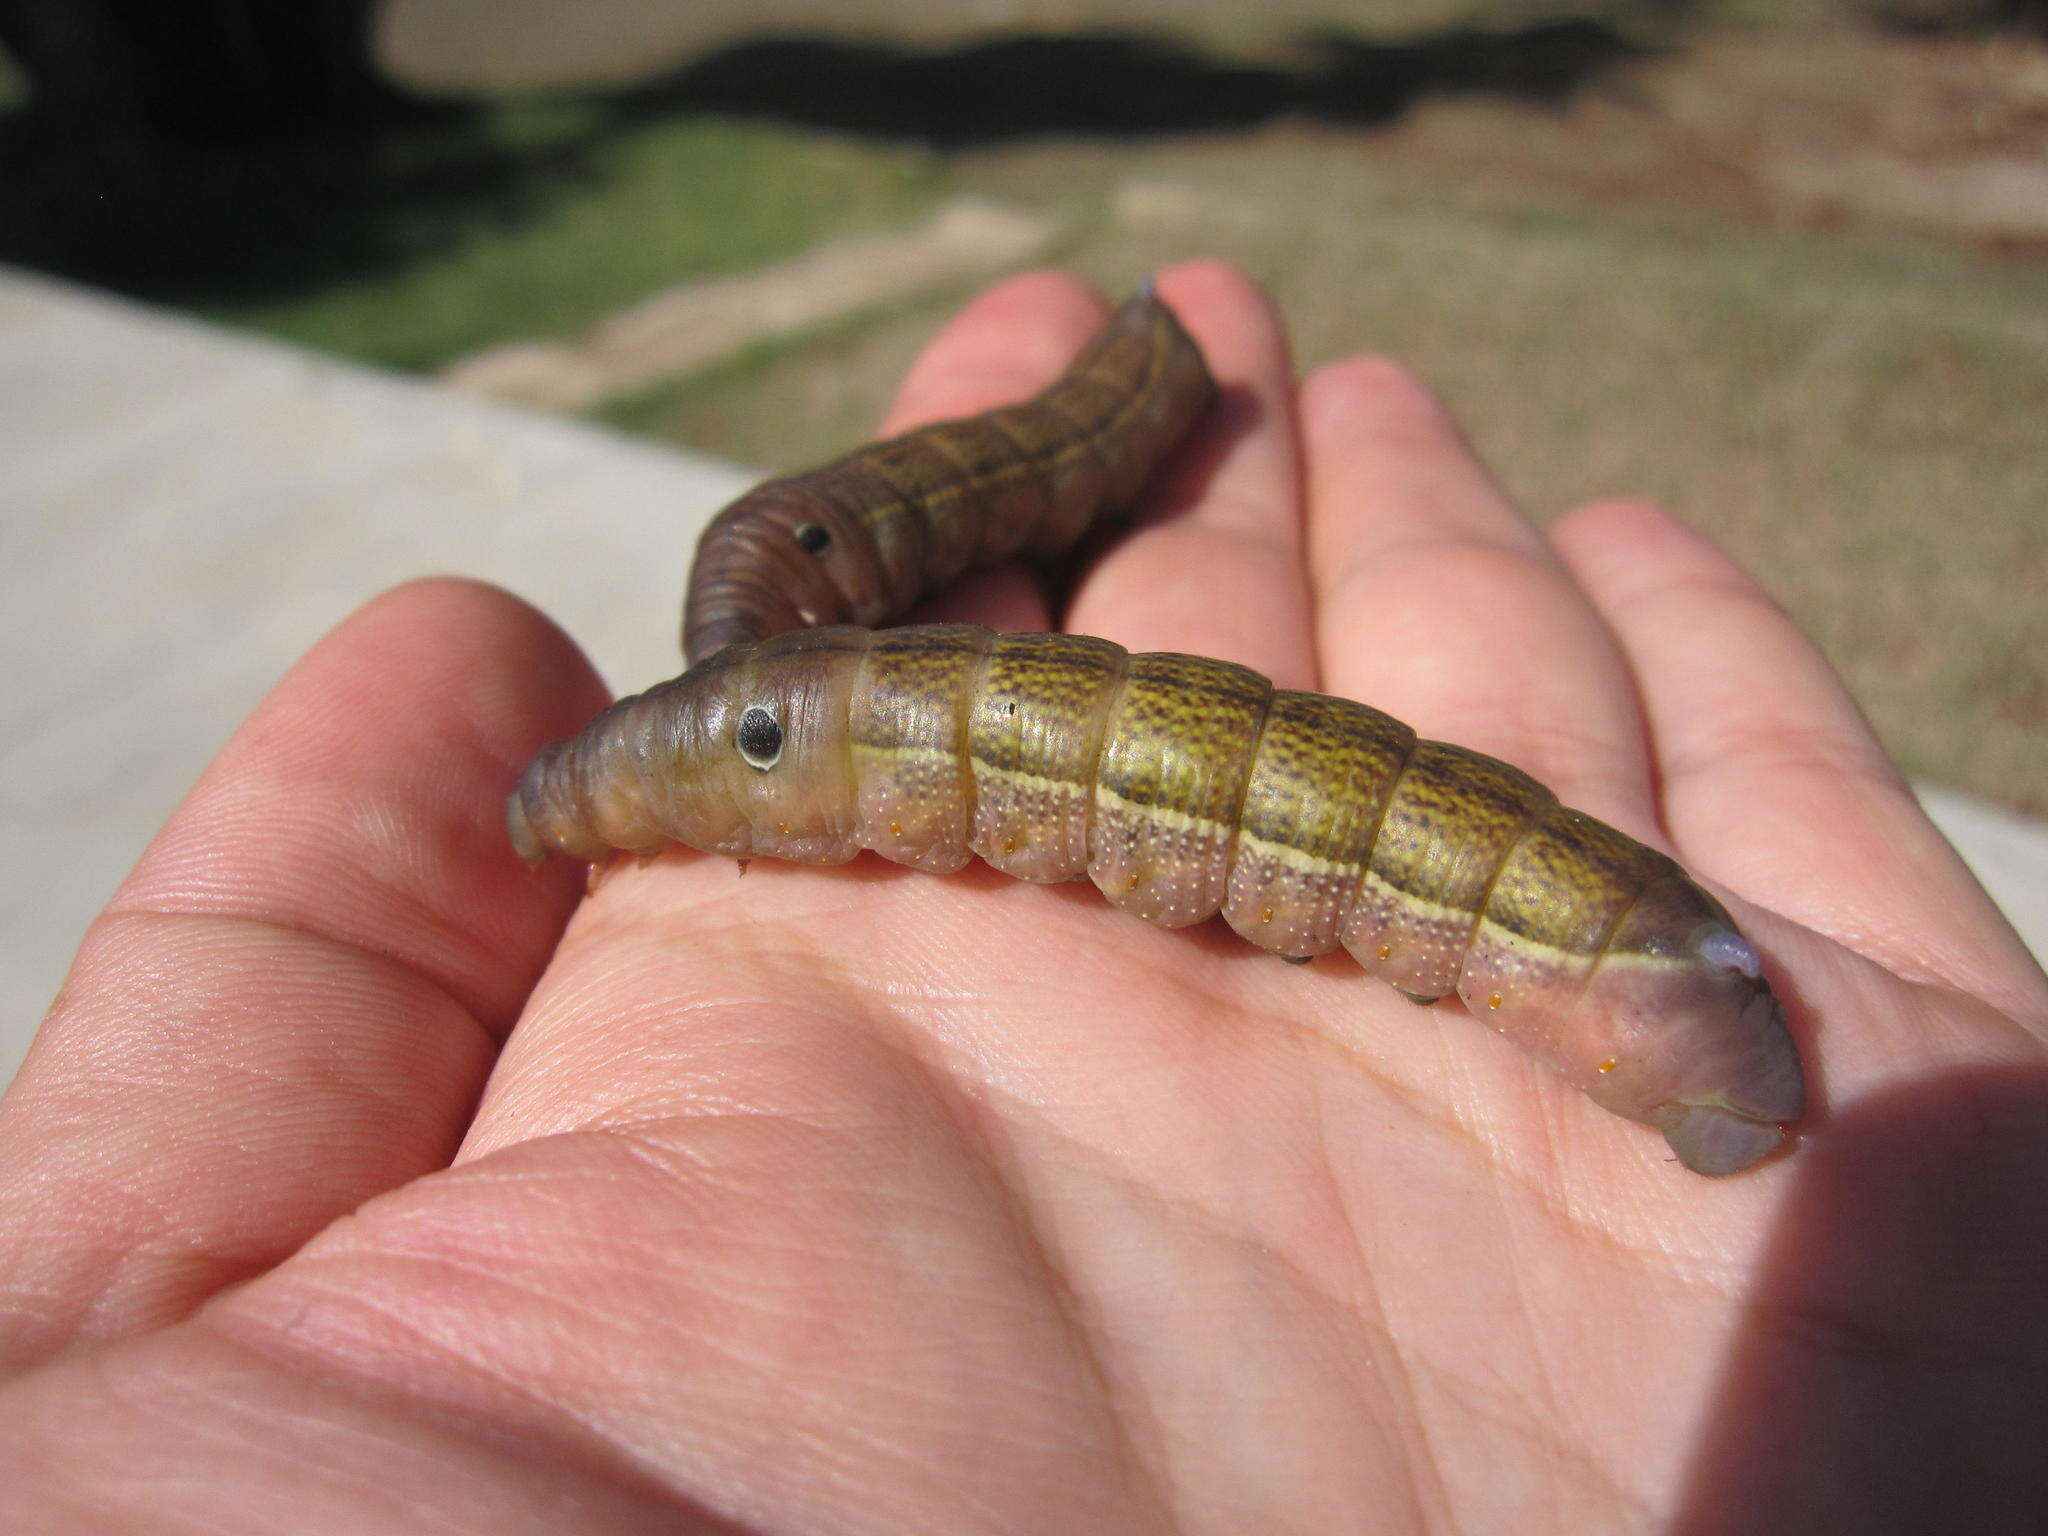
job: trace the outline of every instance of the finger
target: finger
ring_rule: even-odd
[[[1646,751],[1631,679],[1613,637],[1537,534],[1477,461],[1441,404],[1423,385],[1391,362],[1361,358],[1326,366],[1303,384],[1299,406],[1308,467],[1310,568],[1317,595],[1319,643],[1328,687],[1402,717],[1423,735],[1493,754],[1535,775],[1567,802],[1642,836],[1655,837]]]
[[[1811,642],[1746,573],[1699,536],[1653,506],[1608,502],[1581,509],[1560,522],[1552,534],[1560,553],[1625,646],[1636,673],[1654,744],[1666,826],[1691,865],[1747,898],[1777,910],[1910,977],[1945,981],[2010,1006],[2039,1005],[2038,971],[1991,901],[1924,813],[1832,668]]]
[[[409,585],[368,605],[298,663],[231,740],[94,925],[0,1117],[0,1358],[15,1364],[175,1318],[224,1285],[275,1263],[330,1220],[450,1158],[504,1032],[546,961],[577,888],[567,868],[528,873],[512,855],[502,825],[503,798],[536,747],[577,727],[604,702],[601,687],[572,644],[541,616],[502,592],[462,581]]]
[[[1003,633],[1042,631],[1051,628],[1052,618],[1044,590],[1036,576],[1018,565],[1010,564],[984,570],[967,572],[927,601],[919,604],[905,621],[911,623],[976,623]]]
[[[1292,408],[1292,368],[1283,328],[1269,301],[1243,272],[1224,262],[1200,260],[1169,269],[1158,278],[1158,291],[1200,345],[1219,388],[1218,401],[1194,429],[1194,439],[1162,468],[1133,531],[1104,557],[1079,588],[1064,622],[1073,631],[1102,635],[1136,650],[1179,650],[1238,662],[1268,674],[1281,686],[1307,688],[1317,684],[1307,578],[1302,550],[1301,475]]]
[[[883,435],[893,435],[933,421],[964,416],[1027,398],[1053,381],[1108,316],[1110,308],[1092,288],[1068,273],[1041,271],[1019,275],[985,291],[956,315],[920,354],[898,392],[882,426]]]

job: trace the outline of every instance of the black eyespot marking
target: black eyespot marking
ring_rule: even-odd
[[[735,739],[737,748],[745,761],[757,770],[765,772],[773,767],[781,755],[783,744],[783,733],[778,721],[769,710],[755,705],[745,710],[740,718]]]
[[[831,535],[828,529],[816,523],[805,523],[795,526],[793,536],[802,549],[815,556],[823,555],[831,546]]]

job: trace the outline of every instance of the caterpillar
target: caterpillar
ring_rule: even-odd
[[[1122,911],[1170,928],[1221,916],[1248,941],[1298,962],[1339,949],[1421,1004],[1452,996],[1608,1110],[1660,1130],[1684,1167],[1712,1177],[1737,1172],[1769,1154],[1804,1110],[1802,1069],[1757,955],[1723,907],[1668,857],[1573,809],[1514,766],[1429,739],[1363,703],[1276,687],[1245,667],[1176,653],[1131,653],[1103,639],[1063,634],[1000,634],[967,624],[869,628],[971,560],[1065,546],[1105,500],[1127,498],[1210,396],[1201,356],[1163,304],[1147,293],[1126,306],[1065,377],[1030,403],[911,433],[743,497],[706,532],[685,622],[694,664],[681,676],[612,706],[578,736],[543,749],[508,802],[510,838],[530,862],[558,853],[587,861],[676,842],[716,854],[839,864],[866,850],[934,874],[957,871],[975,856],[1025,881],[1091,880]]]
[[[684,625],[684,655],[692,664],[729,643],[761,639],[796,627],[885,623],[971,566],[990,565],[1020,554],[1038,560],[1058,555],[1074,545],[1103,512],[1126,508],[1158,460],[1206,409],[1215,390],[1201,354],[1170,309],[1147,290],[1123,306],[1056,382],[1033,399],[968,418],[935,424],[862,448],[818,469],[758,486],[716,516],[702,534],[689,578]]]

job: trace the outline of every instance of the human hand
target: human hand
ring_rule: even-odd
[[[1195,650],[1378,705],[1430,735],[1500,755],[1714,883],[1762,952],[1807,1062],[1815,1109],[1790,1153],[1725,1183],[1678,1172],[1656,1134],[1604,1114],[1457,1009],[1416,1010],[1338,957],[1293,969],[1213,928],[1162,932],[1113,914],[1091,891],[858,864],[819,870],[676,854],[614,865],[575,913],[575,871],[523,871],[504,842],[499,806],[527,756],[604,702],[560,633],[502,593],[443,581],[387,594],[316,647],[236,736],[96,926],[0,1118],[0,1467],[19,1523],[312,1530],[1209,1531],[1968,1529],[2041,1506],[2048,1391],[2048,983],[1916,806],[1823,661],[1748,579],[1665,515],[1633,504],[1584,508],[1542,537],[1508,504],[1422,387],[1384,362],[1338,363],[1294,390],[1278,322],[1241,276],[1204,262],[1161,279],[1225,389],[1134,530],[1081,578],[1065,623],[1139,649]],[[1036,275],[972,304],[917,365],[890,426],[976,410],[1044,383],[1105,312],[1078,284]],[[1000,572],[964,585],[942,615],[1023,628],[1049,618],[1032,582]]]

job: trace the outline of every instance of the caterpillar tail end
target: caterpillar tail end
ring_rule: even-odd
[[[1782,1143],[1784,1128],[1776,1121],[1760,1120],[1718,1104],[1680,1104],[1661,1106],[1653,1119],[1682,1165],[1694,1173],[1717,1178],[1741,1172],[1765,1158]]]

